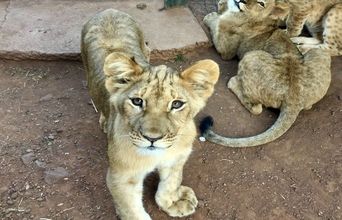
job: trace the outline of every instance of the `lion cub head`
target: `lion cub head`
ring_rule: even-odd
[[[282,0],[228,0],[228,10],[231,12],[239,13],[244,16],[246,16],[256,21],[264,20],[265,18],[278,19],[282,19],[288,14],[289,6],[287,3]]]
[[[104,72],[106,76],[105,86],[111,96],[110,103],[113,107],[123,123],[123,128],[129,134],[129,138],[133,145],[144,150],[160,150],[170,148],[179,136],[187,137],[184,129],[188,127],[189,123],[193,123],[193,118],[204,106],[207,99],[212,95],[214,88],[219,76],[219,67],[213,60],[202,60],[180,73],[164,65],[143,67],[137,64],[135,60],[121,53],[112,53],[106,58],[104,66]]]

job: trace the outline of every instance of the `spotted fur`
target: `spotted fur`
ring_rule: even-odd
[[[228,138],[218,135],[207,126],[200,126],[206,128],[204,135],[209,141],[230,147],[245,147],[261,145],[277,139],[289,129],[296,119],[300,111],[304,109],[309,109],[326,94],[331,80],[330,65],[330,56],[326,51],[319,49],[311,49],[304,57],[283,30],[278,29],[278,20],[283,18],[287,13],[288,5],[282,1],[268,0],[228,0],[228,10],[219,16],[216,12],[207,15],[204,19],[204,23],[209,27],[215,47],[224,59],[230,59],[237,55],[241,59],[237,75],[231,78],[228,83],[228,88],[232,90],[246,108],[253,114],[261,114],[262,106],[276,108],[280,108],[281,112],[277,120],[272,127],[259,135],[243,138]]]
[[[100,119],[101,126],[107,134],[108,146],[109,168],[107,174],[107,185],[113,197],[117,213],[122,220],[147,220],[151,219],[144,209],[142,202],[142,190],[144,177],[155,169],[159,172],[160,180],[155,199],[160,208],[171,216],[178,217],[193,214],[198,203],[194,192],[191,188],[181,185],[183,167],[192,149],[192,144],[196,134],[196,130],[193,119],[198,112],[203,108],[207,100],[212,94],[219,75],[218,65],[212,60],[201,60],[181,73],[164,65],[155,66],[149,65],[149,50],[145,44],[143,35],[138,26],[131,16],[119,11],[109,9],[98,14],[85,24],[82,33],[82,56],[86,72],[90,94],[101,114]]]
[[[292,37],[292,41],[297,44],[299,49],[304,53],[313,48],[319,48],[328,51],[333,56],[337,56],[342,55],[342,0],[287,0],[290,5],[290,11],[286,21],[287,27],[287,33]],[[312,36],[313,37],[298,37],[301,33],[304,25],[307,27]]]

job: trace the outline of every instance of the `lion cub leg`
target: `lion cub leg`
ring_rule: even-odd
[[[193,214],[198,203],[197,199],[193,190],[189,187],[181,185],[183,167],[186,160],[181,160],[183,161],[178,161],[176,165],[168,167],[159,167],[158,169],[160,177],[160,181],[156,195],[155,199],[159,207],[169,215],[173,217],[181,217]]]
[[[300,45],[298,45],[299,50],[303,53],[305,53],[311,49],[316,48],[322,49],[328,52],[332,56],[337,56],[342,55],[342,52],[340,48],[342,47],[342,36],[340,33],[340,29],[342,17],[342,4],[338,4],[331,8],[330,10],[327,14],[323,21],[323,29],[324,27],[323,35],[323,41],[318,44],[311,44],[312,40],[307,39]]]
[[[307,13],[304,11],[299,10],[301,9],[292,9],[289,14],[287,18],[286,23],[287,28],[286,30],[287,34],[291,37],[295,37],[300,35],[305,23],[307,19]]]
[[[107,126],[107,122],[106,118],[102,112],[101,112],[99,120],[100,128],[104,131],[102,132],[107,133],[108,131]]]
[[[115,172],[109,168],[107,174],[106,180],[108,188],[113,198],[115,205],[117,213],[120,217],[121,220],[152,220],[148,214],[145,210],[143,206],[142,198],[143,188],[143,180],[146,174],[133,174],[131,175],[125,171],[121,172]]]
[[[239,81],[237,76],[234,76],[228,81],[227,86],[230,90],[232,90],[237,97],[244,106],[246,108],[253,114],[256,115],[261,114],[262,110],[262,104],[252,104],[248,99],[243,93],[242,91],[241,82]]]

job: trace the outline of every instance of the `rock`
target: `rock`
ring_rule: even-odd
[[[7,200],[7,204],[9,205],[13,205],[14,203],[14,201],[12,200]]]
[[[22,162],[27,166],[30,166],[31,162],[35,160],[35,154],[32,152],[25,154],[21,157]]]
[[[55,138],[56,137],[52,134],[49,134],[48,137],[49,140],[54,140]]]
[[[53,168],[44,172],[45,176],[44,177],[44,181],[48,184],[52,184],[56,183],[60,180],[64,178],[69,176],[69,174],[67,170],[61,167],[56,167],[58,168]]]
[[[52,94],[48,94],[40,98],[39,102],[40,100],[40,102],[49,101],[53,98],[53,95]]]
[[[17,198],[18,197],[18,193],[17,192],[13,192],[15,193],[12,193],[10,197],[12,198],[10,199],[14,199],[13,200]]]
[[[35,163],[38,168],[40,168],[45,169],[46,167],[46,163],[42,161],[38,160],[35,160]]]
[[[148,6],[144,3],[139,3],[135,6],[139,9],[142,10],[146,8]]]

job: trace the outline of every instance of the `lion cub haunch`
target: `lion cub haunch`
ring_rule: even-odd
[[[237,75],[231,78],[228,83],[228,88],[232,90],[244,106],[253,114],[261,114],[262,106],[276,108],[280,108],[281,112],[276,122],[267,130],[259,135],[243,138],[228,138],[220,136],[210,129],[213,122],[210,118],[205,119],[201,126],[203,134],[209,141],[230,147],[245,147],[261,145],[277,139],[289,129],[296,119],[300,111],[304,109],[310,109],[312,105],[318,102],[326,93],[331,81],[330,64],[331,60],[328,51],[320,49],[312,49],[303,56],[284,31],[278,28],[278,21],[288,14],[288,4],[283,1],[271,0],[228,0],[227,9],[220,15],[215,12],[205,16],[204,23],[209,27],[215,47],[224,59],[230,59],[237,55],[240,59]]]
[[[198,203],[194,191],[189,187],[181,185],[183,167],[192,150],[192,144],[196,134],[196,128],[193,120],[195,116],[204,106],[207,100],[212,94],[219,75],[219,67],[213,60],[202,60],[180,73],[175,70],[164,65],[155,66],[149,65],[149,50],[145,44],[143,35],[137,24],[132,17],[125,13],[110,9],[97,14],[84,25],[82,32],[82,56],[85,68],[90,94],[101,114],[100,120],[101,126],[107,134],[109,165],[107,176],[107,185],[113,197],[117,213],[122,220],[146,220],[151,219],[144,209],[142,201],[143,181],[146,175],[156,169],[159,173],[160,180],[155,198],[159,207],[171,216],[178,217],[193,214]]]
[[[292,37],[292,41],[297,44],[302,53],[304,53],[313,48],[319,48],[328,51],[333,56],[337,56],[342,55],[342,0],[305,0],[307,1],[299,0],[286,0],[289,2],[290,8],[289,14],[286,21],[287,29],[287,33]],[[305,25],[313,37],[299,37],[304,25]]]

